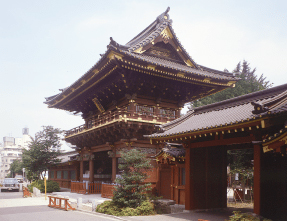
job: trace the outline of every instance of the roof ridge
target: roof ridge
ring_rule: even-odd
[[[164,12],[157,17],[155,21],[154,21],[146,28],[137,35],[135,37],[125,44],[127,46],[132,47],[134,42],[137,40],[142,39],[139,41],[141,41],[146,37],[147,31],[151,30],[153,27],[156,28],[162,23],[168,22],[167,23],[171,22],[171,20],[169,20],[169,16],[168,13],[170,9],[170,7],[168,7],[165,12]]]

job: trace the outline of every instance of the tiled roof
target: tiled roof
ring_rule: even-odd
[[[101,55],[101,58],[90,69],[75,82],[67,88],[63,89],[61,93],[47,98],[44,103],[48,104],[52,107],[57,104],[61,102],[65,97],[70,96],[70,91],[74,91],[74,89],[82,88],[82,82],[86,82],[86,80],[94,79],[101,73],[101,69],[110,62],[109,54],[113,51],[120,54],[132,57],[151,64],[157,64],[172,70],[177,70],[180,72],[197,75],[201,78],[207,78],[206,81],[207,83],[210,79],[216,79],[220,81],[232,81],[222,85],[225,87],[230,86],[238,80],[240,79],[236,77],[231,73],[227,73],[222,71],[219,71],[202,66],[197,65],[193,60],[188,54],[176,36],[174,31],[172,27],[172,21],[169,17],[168,13],[169,11],[169,7],[165,12],[158,16],[156,20],[134,38],[125,45],[120,45],[110,37],[110,42],[105,53]],[[151,45],[151,42],[161,35],[165,28],[169,29],[177,46],[179,46],[181,51],[184,55],[184,59],[188,59],[193,64],[185,65],[172,61],[169,58],[163,59],[156,56],[151,56],[142,54],[136,52],[136,50],[149,44]],[[96,69],[97,74],[93,73]],[[76,90],[74,93],[78,93]]]
[[[168,60],[163,59],[161,58],[140,54],[129,52],[125,52],[125,54],[129,55],[135,58],[146,61],[150,63],[174,69],[182,72],[191,73],[202,76],[202,77],[219,79],[230,80],[239,80],[239,78],[235,77],[236,76],[230,73],[222,72],[217,71],[216,73],[208,71],[206,71],[198,69],[185,65]]]
[[[62,153],[61,155],[57,157],[57,158],[61,160],[61,163],[65,163],[70,161],[71,159],[72,158],[76,156],[77,155],[79,154],[75,151],[71,151],[71,152]]]
[[[171,122],[160,126],[161,132],[147,136],[152,138],[168,136],[193,132],[194,131],[206,130],[211,128],[220,127],[243,122],[255,119],[263,115],[280,113],[281,112],[287,112],[287,83],[276,87],[252,93],[216,103],[196,108],[177,120]],[[253,113],[256,109],[258,103],[265,104],[272,104],[271,109],[268,108],[259,113]]]

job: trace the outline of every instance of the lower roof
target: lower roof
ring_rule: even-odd
[[[241,96],[212,104],[200,107],[191,110],[184,116],[169,123],[159,126],[160,128],[159,132],[145,137],[156,138],[171,137],[177,135],[190,133],[191,132],[209,130],[207,129],[239,124],[245,122],[254,120],[261,118],[265,115],[276,114],[284,112],[287,112],[287,84]]]

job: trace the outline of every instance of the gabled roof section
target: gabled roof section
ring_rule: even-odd
[[[169,13],[170,8],[168,6],[167,10],[157,17],[155,21],[151,23],[148,27],[127,43],[125,46],[128,52],[132,52],[140,54],[152,54],[156,56],[163,57],[167,59],[175,59],[169,56],[172,55],[180,59],[180,61],[188,66],[200,69],[183,47],[177,37],[172,27],[172,21],[169,17],[168,11]]]

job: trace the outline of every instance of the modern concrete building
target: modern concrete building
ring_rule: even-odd
[[[22,132],[22,136],[21,138],[7,137],[3,137],[3,144],[0,148],[0,182],[9,174],[10,170],[10,166],[13,161],[22,159],[22,152],[24,148],[26,149],[28,148],[28,144],[31,138],[30,139],[29,133],[29,129],[27,128],[23,128]]]

